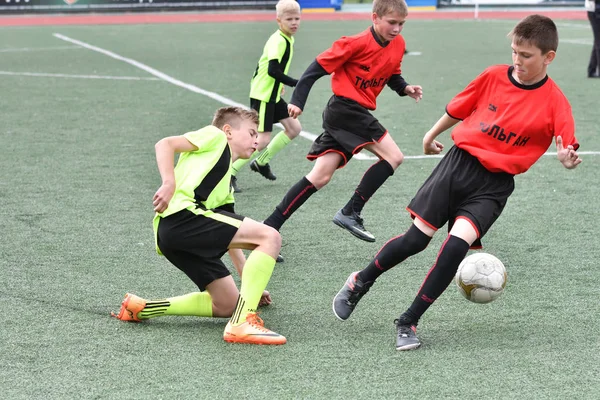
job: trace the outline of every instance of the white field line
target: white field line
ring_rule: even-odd
[[[66,36],[58,33],[52,34],[57,38],[80,46],[90,50],[95,51],[110,57],[124,62],[143,70],[156,77],[175,85],[196,93],[203,95],[226,105],[243,107],[247,109],[248,107],[216,93],[202,89],[198,87],[181,81],[155,69],[135,60],[121,56],[115,53]],[[441,158],[443,155],[419,155],[415,156],[405,156],[404,159],[424,159]],[[360,160],[377,160],[378,158],[373,156],[369,156],[361,153],[358,153],[353,157]],[[312,141],[316,139],[317,135],[305,131],[301,131],[300,136]],[[578,152],[582,155],[600,155],[600,152]],[[550,152],[543,155],[557,155]]]
[[[586,20],[585,22],[579,23],[567,23],[569,22],[561,23],[562,22],[555,23],[558,28],[567,28],[580,29],[591,30],[590,23]],[[514,20],[508,19],[489,19],[481,18],[480,20],[486,24],[491,23],[503,24],[511,26],[514,26]],[[464,22],[465,20],[458,19],[452,21],[459,22]],[[559,45],[563,40],[564,39],[559,39]],[[435,20],[429,20],[432,21],[437,21]]]
[[[66,36],[58,33],[52,34],[59,39],[78,45],[85,48],[105,55],[117,60],[125,62],[137,68],[141,69],[158,78],[193,92],[203,95],[226,105],[248,108],[247,106],[215,93],[181,81],[153,68],[135,60],[121,56],[115,53]],[[305,138],[312,141],[316,139],[317,135],[305,131],[301,131],[300,135]],[[358,159],[364,159],[374,160],[378,158],[369,156],[360,153],[353,156]]]
[[[0,53],[17,52],[31,52],[44,51],[67,50],[79,50],[82,48],[75,46],[54,46],[54,47],[32,48],[10,48],[0,49]]]
[[[593,39],[591,38],[582,39],[584,38],[580,39],[560,39],[560,43],[578,44],[581,45],[592,46],[593,42]]]
[[[118,80],[134,80],[155,81],[159,81],[159,78],[145,77],[121,76],[112,76],[90,75],[76,75],[66,74],[44,73],[20,72],[0,71],[0,75],[20,76],[41,77],[69,78],[84,79],[95,79]]]

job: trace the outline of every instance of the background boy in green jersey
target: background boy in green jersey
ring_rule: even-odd
[[[258,129],[259,135],[257,151],[263,151],[252,162],[250,166],[252,170],[259,173],[267,179],[272,180],[276,179],[270,168],[269,161],[293,139],[301,132],[301,125],[297,119],[290,118],[287,109],[287,104],[281,97],[285,85],[292,87],[296,86],[297,80],[287,75],[293,56],[294,35],[299,27],[301,15],[299,3],[294,0],[281,0],[276,4],[277,22],[280,28],[271,35],[264,47],[263,52],[251,81],[250,98],[250,107],[259,113],[259,124]],[[242,158],[232,164],[232,185],[237,193],[241,190],[237,186],[236,173],[251,160]],[[280,132],[271,140],[272,125],[278,122],[282,123],[285,130]]]
[[[224,331],[224,341],[257,344],[285,344],[286,338],[265,328],[256,311],[262,296],[265,303],[271,302],[268,293],[264,291],[272,273],[281,244],[280,234],[272,228],[234,213],[234,200],[230,186],[232,161],[242,157],[247,158],[256,150],[258,117],[257,112],[237,107],[225,107],[217,110],[211,126],[179,136],[166,137],[155,145],[158,168],[162,179],[162,185],[154,195],[153,204],[155,212],[154,227],[157,251],[188,276],[201,291],[157,301],[146,300],[132,294],[126,295],[117,318],[124,321],[139,321],[164,315],[185,315],[205,317],[231,317]],[[239,292],[229,271],[220,259],[228,249],[242,280]],[[246,261],[242,249],[252,250]],[[181,154],[174,168],[175,153]]]

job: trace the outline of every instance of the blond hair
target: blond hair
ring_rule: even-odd
[[[548,17],[536,14],[528,16],[522,20],[510,31],[508,35],[516,45],[527,43],[540,49],[542,54],[546,54],[550,51],[556,51],[559,43],[557,28],[554,22]]]
[[[284,14],[291,13],[300,13],[300,7],[299,3],[295,0],[279,0],[277,4],[276,5],[276,14],[278,18],[282,17]]]
[[[258,113],[254,110],[249,110],[239,107],[230,106],[228,107],[224,107],[217,109],[215,113],[213,118],[212,125],[220,129],[221,129],[227,124],[235,128],[238,128],[241,121],[246,120],[250,121],[257,125],[258,125],[259,121]]]
[[[408,7],[405,0],[374,0],[373,5],[372,12],[378,15],[376,16],[382,17],[392,12],[396,12],[405,18],[408,14]]]

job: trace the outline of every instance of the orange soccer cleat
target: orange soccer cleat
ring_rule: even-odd
[[[137,314],[145,308],[146,304],[146,300],[133,294],[127,293],[123,301],[122,301],[120,310],[118,315],[111,311],[111,316],[123,321],[139,322],[142,320],[137,317]]]
[[[240,343],[266,345],[281,345],[286,343],[287,341],[285,337],[264,327],[264,321],[255,313],[247,313],[246,322],[236,326],[232,325],[230,320],[227,325],[224,332],[223,337],[226,342],[235,343]]]

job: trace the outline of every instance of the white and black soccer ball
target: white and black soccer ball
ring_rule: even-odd
[[[455,279],[456,284],[460,293],[468,300],[475,303],[488,303],[496,299],[503,293],[507,280],[507,274],[506,269],[502,262],[496,257],[488,253],[478,252],[470,255],[463,260],[459,266]]]

